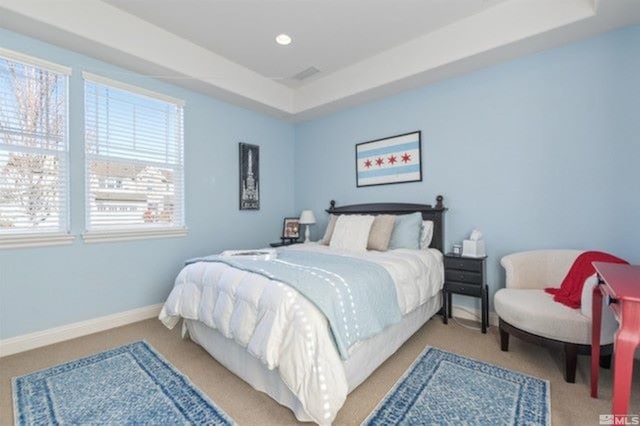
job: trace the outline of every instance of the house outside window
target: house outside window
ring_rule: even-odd
[[[91,74],[85,72],[85,158],[86,180],[86,230],[85,239],[91,240],[92,234],[98,235],[100,239],[107,238],[110,233],[120,239],[123,234],[138,235],[180,234],[185,228],[184,211],[183,162],[183,101]]]

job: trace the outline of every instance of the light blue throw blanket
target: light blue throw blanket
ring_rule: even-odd
[[[394,282],[388,272],[380,265],[364,260],[349,257],[294,250],[279,250],[277,259],[265,260],[254,260],[240,256],[226,257],[217,255],[189,260],[187,264],[199,262],[219,262],[284,283],[294,288],[318,307],[328,320],[336,345],[342,359],[348,359],[348,348],[358,341],[363,340],[378,333],[388,326],[401,321],[401,312],[398,304]]]

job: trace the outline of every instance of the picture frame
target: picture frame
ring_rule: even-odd
[[[239,210],[260,210],[260,183],[259,146],[240,142],[239,145]]]
[[[356,187],[362,187],[422,181],[422,165],[421,130],[355,144],[355,157]]]
[[[297,240],[300,236],[300,225],[298,217],[285,217],[283,221],[282,240]]]

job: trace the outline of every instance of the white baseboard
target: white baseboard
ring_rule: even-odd
[[[95,333],[151,318],[158,316],[163,304],[157,304],[92,319],[65,325],[45,330],[14,337],[0,340],[0,357],[6,356],[26,351],[48,345]]]
[[[481,311],[473,308],[469,308],[465,306],[455,305],[455,303],[452,307],[452,315],[455,317],[468,320],[474,320],[480,322]],[[498,326],[498,315],[494,312],[489,312],[489,324],[493,326]]]

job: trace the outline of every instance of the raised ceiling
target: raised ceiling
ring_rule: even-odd
[[[294,120],[300,120],[467,72],[499,62],[640,21],[640,0],[169,0],[0,0],[0,26],[84,53],[113,64],[247,107]],[[302,82],[289,78],[309,67],[316,67],[320,72]],[[295,38],[291,45],[284,47],[275,44],[274,37],[283,31]]]
[[[214,1],[192,0],[104,0],[108,3],[250,69],[270,79],[295,87],[428,33],[487,9],[502,0],[242,0],[222,0]],[[306,81],[300,81],[290,78],[310,67],[316,67],[320,72]],[[285,47],[275,44],[274,39],[280,32],[293,36],[293,43]]]

